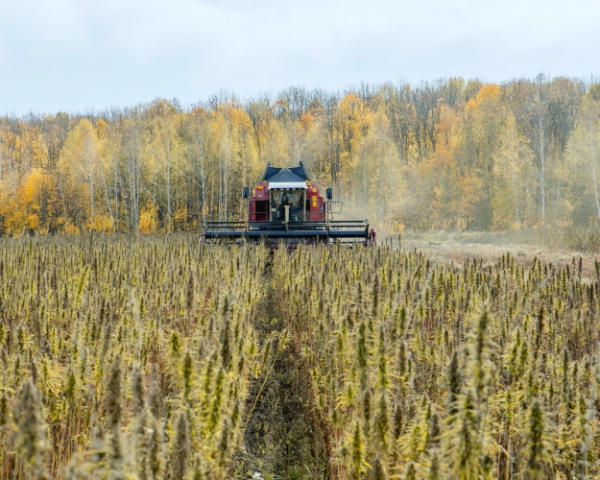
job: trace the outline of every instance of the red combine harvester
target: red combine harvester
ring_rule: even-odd
[[[248,219],[243,222],[207,222],[207,228],[204,234],[205,241],[209,243],[222,243],[265,242],[272,246],[276,246],[282,242],[291,248],[298,244],[330,244],[338,242],[351,245],[359,244],[368,245],[370,237],[368,220],[334,220],[332,207],[337,203],[333,201],[332,189],[327,187],[324,199],[317,186],[309,180],[304,165],[300,161],[300,166],[292,168],[278,168],[268,165],[259,184],[251,196],[248,187],[243,188],[243,198],[248,201]]]

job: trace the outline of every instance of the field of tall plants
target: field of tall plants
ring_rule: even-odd
[[[262,347],[268,342],[257,339],[253,325],[265,292],[261,277],[267,256],[264,250],[207,250],[192,236],[133,241],[86,238],[79,240],[17,240],[0,243],[0,478],[184,478],[211,474],[210,478],[229,478],[233,455],[239,448],[243,432],[250,379],[259,377],[269,357]]]
[[[600,370],[599,263],[585,265],[581,256],[559,265],[505,255],[490,264],[475,258],[460,263],[438,262],[417,251],[386,247],[349,249],[340,247],[269,251],[261,246],[206,247],[193,235],[145,237],[75,237],[0,240],[0,478],[179,479],[271,478],[388,479],[582,479],[600,476],[598,415]]]
[[[438,264],[416,251],[395,251],[386,247],[365,250],[305,249],[290,257],[279,251],[275,264],[279,298],[292,334],[310,370],[310,396],[329,455],[329,478],[481,479],[552,478],[596,478],[600,472],[598,427],[599,341],[598,262],[592,278],[582,278],[583,262],[581,256],[564,265],[543,264],[536,259],[521,265],[506,254],[490,265],[474,259],[461,265]]]

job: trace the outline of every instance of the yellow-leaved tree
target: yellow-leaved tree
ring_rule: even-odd
[[[179,196],[176,186],[178,181],[184,174],[183,168],[184,152],[178,132],[179,118],[173,107],[167,101],[157,101],[154,105],[158,112],[151,121],[144,137],[145,147],[144,154],[145,162],[152,173],[150,177],[150,194],[155,205],[164,205],[164,210],[159,212],[164,219],[164,227],[167,232],[173,232],[176,226],[174,214]]]
[[[531,193],[534,187],[531,181],[533,175],[532,168],[532,154],[529,148],[527,139],[519,130],[514,116],[508,112],[501,127],[499,148],[495,156],[494,169],[493,197],[492,201],[493,211],[493,225],[496,230],[519,229],[529,221],[533,221],[533,212],[528,208],[531,204]]]
[[[65,205],[66,215],[73,219],[80,230],[84,225],[91,229],[96,229],[96,199],[99,177],[101,150],[99,141],[93,126],[88,119],[82,119],[69,134],[61,152],[58,167],[59,179],[62,199]],[[68,219],[64,224],[68,231]],[[87,206],[84,199],[87,195]]]
[[[568,143],[566,151],[566,161],[563,169],[559,176],[565,182],[567,191],[563,197],[568,196],[575,213],[574,217],[584,223],[590,219],[600,220],[600,101],[588,93],[584,99],[579,110],[575,126]],[[565,216],[569,217],[572,212],[566,212]]]

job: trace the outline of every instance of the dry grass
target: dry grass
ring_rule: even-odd
[[[407,232],[400,235],[386,235],[382,237],[382,242],[398,247],[400,237],[401,247],[407,249],[415,249],[423,253],[433,260],[444,262],[452,262],[459,267],[468,259],[482,259],[484,263],[493,263],[504,254],[509,253],[520,263],[529,264],[536,258],[546,263],[551,263],[564,266],[570,262],[572,258],[581,256],[583,260],[583,275],[591,279],[594,273],[594,262],[600,255],[597,251],[583,248],[575,248],[556,241],[541,241],[539,232],[521,232],[498,233],[488,232],[431,232],[427,233]]]

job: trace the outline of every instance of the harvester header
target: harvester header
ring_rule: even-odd
[[[298,167],[282,168],[267,166],[260,182],[252,192],[245,186],[242,195],[247,202],[247,220],[242,222],[208,222],[204,237],[207,242],[252,242],[265,241],[273,246],[282,241],[290,246],[300,243],[332,243],[339,242],[351,244],[367,244],[369,237],[368,220],[334,220],[332,206],[340,202],[333,202],[333,193],[331,188],[326,189],[324,198],[318,186],[310,181],[302,161]]]

